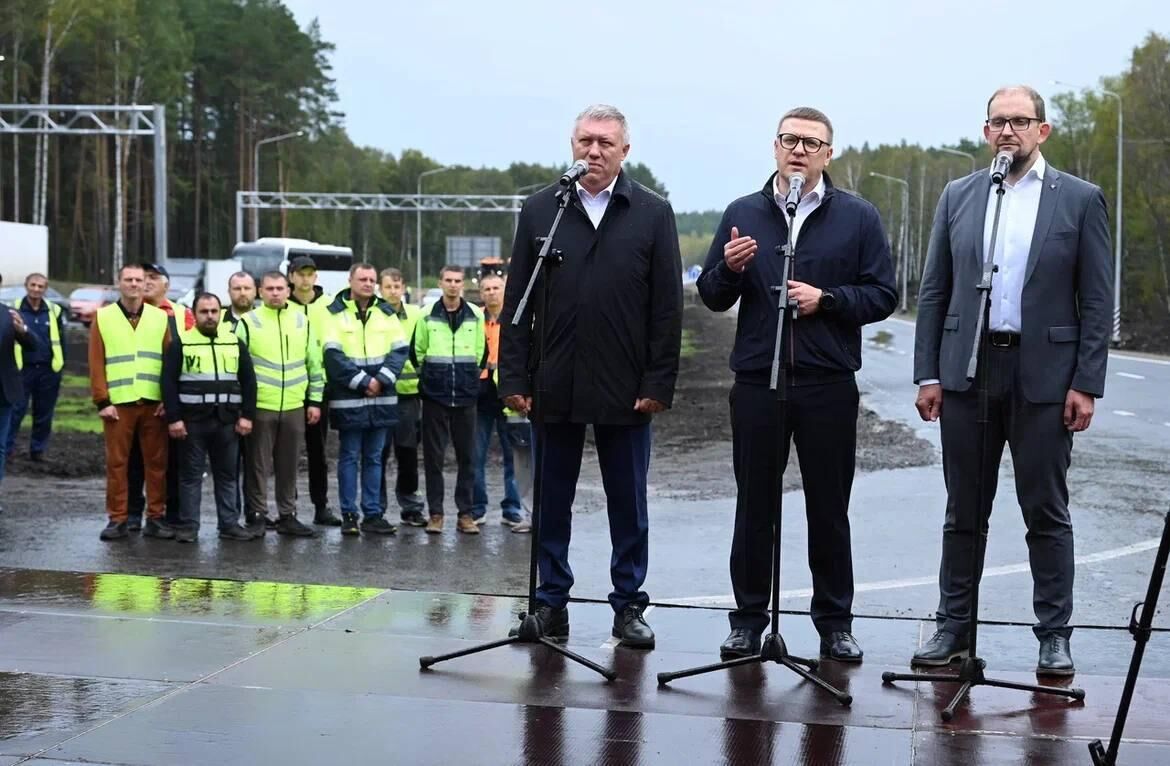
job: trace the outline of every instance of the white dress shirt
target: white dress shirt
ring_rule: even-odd
[[[805,192],[798,202],[797,209],[792,220],[792,239],[795,246],[802,228],[805,221],[812,212],[819,207],[823,199],[825,191],[824,177],[823,173],[815,187],[810,191]],[[780,177],[778,172],[773,180],[774,201],[783,212],[786,194],[781,194],[778,183]]]
[[[599,227],[611,198],[617,179],[616,175],[606,188],[593,195],[589,192],[578,182],[576,186],[578,197],[595,229]]]
[[[988,330],[1020,333],[1022,329],[1021,312],[1022,290],[1037,217],[1046,166],[1046,162],[1041,154],[1027,173],[1013,185],[1005,181],[999,233],[997,237],[994,262],[999,268],[993,276]],[[995,185],[989,191],[988,207],[985,220],[982,252],[985,258],[991,243],[996,198]]]

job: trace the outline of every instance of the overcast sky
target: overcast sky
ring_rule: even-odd
[[[548,0],[517,2],[342,0],[284,0],[302,26],[317,17],[325,39],[335,44],[334,74],[347,129],[354,142],[393,152],[415,147],[442,163],[504,168],[514,161],[568,164],[571,121],[584,105],[602,101],[618,106],[631,121],[631,160],[645,162],[668,188],[675,210],[721,209],[734,198],[758,188],[773,169],[771,143],[779,115],[794,105],[816,105],[833,119],[836,146],[907,142],[934,145],[980,136],[986,98],[1001,84],[1025,82],[1048,96],[1060,90],[1052,80],[1089,85],[1126,69],[1133,48],[1151,31],[1170,36],[1170,3],[1165,0],[1116,0],[1106,3],[1060,0],[957,2],[926,0],[820,2],[651,0],[589,3]]]

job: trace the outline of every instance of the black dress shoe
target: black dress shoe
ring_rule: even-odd
[[[333,514],[328,507],[316,509],[313,523],[316,525],[337,527],[342,526],[342,519]]]
[[[720,647],[720,656],[721,660],[727,660],[751,656],[759,654],[761,647],[761,636],[760,632],[745,628],[734,628]]]
[[[1071,655],[1068,637],[1057,635],[1049,635],[1041,640],[1036,674],[1041,675],[1065,677],[1075,675],[1075,668]]]
[[[283,535],[302,537],[316,537],[316,532],[301,522],[293,515],[282,515],[279,519],[276,526],[277,533]]]
[[[934,667],[947,665],[954,659],[964,656],[968,649],[967,635],[960,636],[944,630],[938,630],[912,657],[911,666],[919,666]]]
[[[240,541],[248,541],[257,539],[253,532],[239,525],[235,525],[218,530],[218,536],[222,539]],[[262,524],[260,529],[263,530]]]
[[[174,539],[176,535],[174,530],[164,522],[154,519],[147,519],[143,527],[142,533],[143,537],[149,537],[159,539]]]
[[[569,624],[567,607],[557,608],[547,605],[539,605],[534,615],[541,626],[541,635],[559,643],[565,643],[569,637]],[[509,636],[514,637],[519,635],[519,626],[510,629]]]
[[[644,606],[631,604],[615,615],[613,627],[611,632],[613,637],[620,639],[618,645],[629,648],[644,649],[653,649],[655,645],[655,636],[652,630],[643,617]]]
[[[127,522],[120,522],[110,521],[107,525],[101,532],[99,536],[102,541],[109,541],[126,538],[128,534],[128,526]]]
[[[835,631],[821,637],[820,646],[820,656],[842,662],[861,662],[864,654],[857,642],[850,632],[842,631]]]

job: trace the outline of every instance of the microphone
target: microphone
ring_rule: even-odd
[[[786,213],[789,217],[793,217],[796,212],[805,181],[805,177],[800,173],[793,173],[789,178],[789,191],[786,197],[784,205]]]
[[[561,186],[568,187],[588,173],[589,169],[588,163],[583,160],[577,160],[559,177],[559,183]]]
[[[998,185],[1003,183],[1014,159],[1014,155],[1010,152],[1005,150],[998,153],[995,157],[990,169],[990,176],[992,183]]]

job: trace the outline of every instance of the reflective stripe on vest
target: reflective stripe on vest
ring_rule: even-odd
[[[408,356],[402,371],[396,381],[396,392],[402,396],[412,396],[418,394],[418,373]],[[402,304],[405,320],[400,314],[398,317],[407,343],[411,342],[417,321],[423,316],[423,308],[405,302]]]
[[[179,399],[182,404],[196,405],[211,404],[242,404],[241,388],[238,380],[239,358],[239,340],[227,324],[219,324],[216,337],[209,338],[197,329],[185,330],[180,333],[182,348],[182,364],[179,377]]]
[[[304,312],[297,307],[277,310],[263,305],[242,316],[235,334],[245,340],[251,355],[257,382],[257,408],[268,411],[287,411],[302,408],[306,401],[322,401],[324,383],[320,363],[320,348],[313,336],[311,325]]]
[[[56,304],[45,300],[49,313],[49,330],[51,350],[51,370],[56,373],[63,369],[63,349],[59,323],[61,308]],[[23,369],[23,353],[21,345],[17,342],[14,346],[15,361],[17,369]]]
[[[143,399],[161,401],[162,347],[168,325],[168,315],[160,309],[144,304],[137,326],[131,325],[117,302],[104,307],[97,312],[96,321],[105,349],[105,370],[110,403],[115,404],[126,404]]]

